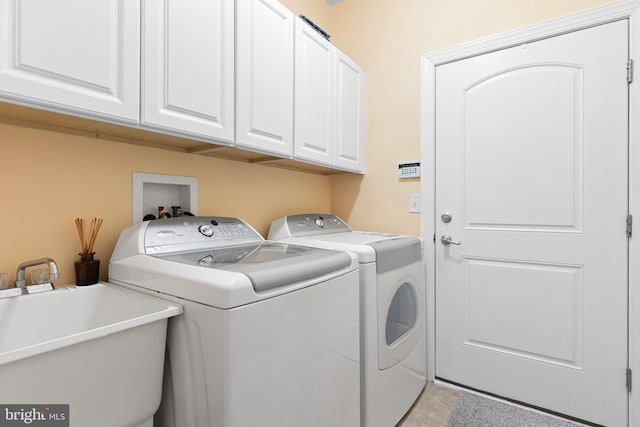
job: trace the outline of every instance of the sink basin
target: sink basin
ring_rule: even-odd
[[[167,319],[183,312],[180,306],[111,284],[100,283],[91,286],[58,288],[52,291],[0,300],[0,405],[15,404],[26,405],[25,411],[30,409],[29,405],[56,404],[69,404],[70,426],[139,427],[151,427],[153,415],[159,406],[162,388]]]

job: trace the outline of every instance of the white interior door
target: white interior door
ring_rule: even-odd
[[[438,66],[436,70],[436,377],[607,426],[627,425],[627,365],[628,241],[625,224],[628,208],[628,86],[625,74],[628,58],[628,22],[623,20]],[[452,244],[441,243],[443,236],[451,236]]]

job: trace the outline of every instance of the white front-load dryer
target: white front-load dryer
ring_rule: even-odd
[[[308,246],[353,252],[358,255],[360,272],[361,382],[361,425],[365,427],[392,427],[402,418],[422,391],[426,383],[425,304],[425,266],[422,256],[422,240],[416,237],[353,230],[339,218],[333,215],[303,214],[280,218],[272,223],[268,238]]]

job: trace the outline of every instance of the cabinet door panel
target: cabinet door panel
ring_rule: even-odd
[[[309,26],[300,20],[296,19],[295,95],[294,157],[327,165],[333,165],[333,102],[334,97],[333,76],[333,46]]]
[[[137,122],[139,106],[139,51],[140,11],[138,2],[119,0],[66,0],[53,2],[49,0],[3,0],[0,4],[0,72],[0,95],[8,100],[22,102],[38,107],[94,116],[98,115],[112,119]]]
[[[335,166],[340,168],[362,173],[364,167],[364,109],[365,75],[361,67],[336,48],[335,65],[335,84],[336,88],[335,111]]]
[[[291,158],[293,151],[293,94],[294,18],[293,13],[274,0],[245,0],[238,2],[237,9],[237,125],[237,145]]]
[[[227,142],[233,142],[234,106],[234,14],[233,3],[226,0],[200,0],[162,1],[144,1],[143,68],[142,123],[148,126],[162,128],[201,138]]]

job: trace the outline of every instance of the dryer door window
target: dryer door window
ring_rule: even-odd
[[[397,290],[394,295],[389,308],[386,323],[386,342],[387,346],[391,345],[411,330],[416,325],[418,318],[418,309],[416,293],[413,286],[408,283],[403,283]]]

